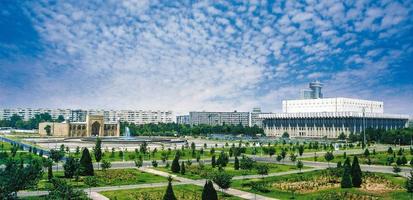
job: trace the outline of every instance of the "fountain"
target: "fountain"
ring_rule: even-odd
[[[123,137],[127,139],[132,137],[130,135],[130,131],[129,127],[125,127],[125,132]]]

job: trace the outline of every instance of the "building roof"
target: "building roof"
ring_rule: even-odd
[[[410,116],[406,115],[393,114],[371,113],[365,113],[365,116],[363,116],[363,112],[313,112],[311,113],[279,113],[261,114],[260,113],[259,118],[264,119],[277,119],[298,118],[349,118],[351,117],[360,118],[364,117],[368,118],[373,118],[394,119],[403,119],[408,120]]]

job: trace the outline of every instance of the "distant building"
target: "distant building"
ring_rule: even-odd
[[[198,125],[202,124],[213,125],[225,125],[223,124],[232,125],[236,125],[240,124],[244,126],[249,126],[249,112],[239,112],[235,111],[233,112],[191,112],[189,113],[189,117],[190,125]]]
[[[68,121],[60,123],[54,122],[45,122],[39,123],[39,134],[43,136],[48,135],[46,126],[49,126],[50,130],[50,136],[65,137],[79,137],[102,136],[120,136],[120,123],[106,122],[104,121],[104,117],[101,115],[86,115],[86,122],[68,122]]]
[[[18,108],[14,109],[0,109],[0,119],[9,119],[12,115],[17,115],[21,116],[24,120],[28,120],[32,118],[37,114],[45,113],[49,113],[53,119],[57,119],[61,115],[65,118],[63,119],[73,122],[82,122],[86,121],[87,115],[102,115],[105,121],[110,122],[115,122],[119,121],[137,124],[160,123],[169,123],[173,122],[173,115],[172,111],[162,111],[158,110],[154,111],[150,110],[99,110],[91,109],[87,110],[79,109],[45,109]]]
[[[263,121],[264,132],[269,136],[275,136],[280,137],[284,132],[288,132],[291,137],[309,137],[320,138],[324,137],[333,138],[337,138],[340,133],[350,134],[351,133],[359,133],[367,128],[384,129],[386,130],[406,127],[409,116],[405,115],[384,114],[384,103],[379,101],[374,101],[346,98],[322,98],[321,89],[321,82],[310,83],[311,93],[310,98],[304,98],[300,100],[287,100],[283,101],[283,113],[260,114],[259,116]]]
[[[413,128],[413,119],[410,119],[408,123],[408,127],[409,127]]]
[[[260,119],[260,114],[264,114],[261,110],[260,108],[253,108],[252,112],[250,114],[250,126],[252,127],[256,125],[257,126],[261,128],[262,127],[262,123],[263,119],[261,117]]]
[[[322,85],[319,81],[315,81],[310,83],[309,86],[310,90],[306,89],[301,90],[300,95],[301,99],[318,99],[323,98],[323,95],[321,91],[322,87]]]
[[[179,124],[185,124],[183,125],[187,124],[190,124],[190,116],[188,115],[180,115],[182,116],[177,116],[176,119],[176,123]]]

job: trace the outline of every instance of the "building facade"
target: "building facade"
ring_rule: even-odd
[[[169,123],[173,122],[173,115],[172,111],[162,111],[158,110],[154,111],[150,110],[98,110],[92,109],[88,110],[76,109],[45,109],[18,108],[14,109],[0,109],[0,120],[5,119],[9,119],[12,115],[17,115],[21,116],[24,120],[28,120],[32,118],[37,114],[45,113],[49,113],[53,119],[57,119],[60,115],[64,117],[64,119],[73,122],[82,122],[86,121],[87,115],[103,115],[105,121],[110,122],[115,122],[119,121],[137,124],[160,123]]]
[[[384,102],[347,98],[322,98],[321,89],[321,83],[317,82],[315,85],[310,83],[310,87],[316,88],[312,91],[320,94],[314,98],[306,98],[298,100],[286,100],[282,102],[283,108],[283,113],[260,114],[259,116],[262,120],[264,131],[267,136],[272,136],[281,137],[284,132],[289,133],[290,137],[296,137],[319,138],[325,137],[330,138],[337,138],[342,133],[348,134],[353,133],[359,133],[368,128],[383,129],[388,130],[406,127],[409,117],[408,115],[384,114]]]
[[[190,120],[188,119],[190,119],[189,115],[183,115],[179,116],[176,116],[176,123],[178,124],[182,124],[187,125],[185,124],[190,124]]]
[[[50,135],[48,136],[63,137],[83,137],[98,136],[102,137],[107,136],[113,136],[120,137],[120,123],[106,122],[104,121],[104,117],[101,115],[86,115],[86,122],[70,122],[68,121],[60,123],[56,122],[45,122],[39,123],[39,135],[44,136]],[[48,133],[47,128],[51,129],[49,135]]]
[[[315,99],[293,100],[286,100],[282,101],[282,107],[284,113],[303,113],[326,112],[354,112],[377,113],[384,113],[384,103],[379,101],[374,101],[357,99],[347,98],[343,98],[331,98]]]
[[[223,124],[232,125],[238,125],[240,124],[244,126],[249,126],[249,112],[239,112],[235,111],[233,112],[191,112],[189,113],[189,117],[190,125],[198,125],[202,124],[213,125],[225,125]]]
[[[322,87],[322,84],[318,81],[313,82],[309,83],[309,89],[304,89],[300,91],[300,98],[303,99],[318,99],[323,98],[323,95],[321,91]]]

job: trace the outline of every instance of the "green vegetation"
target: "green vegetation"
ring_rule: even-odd
[[[179,173],[172,173],[186,178],[195,179],[201,179],[211,177],[217,170],[218,172],[218,167],[213,168],[210,164],[203,164],[202,163],[198,164],[186,165],[186,173],[183,175]],[[261,165],[255,162],[250,170],[246,169],[244,170],[240,169],[235,171],[233,163],[229,163],[226,167],[222,167],[223,170],[232,176],[255,175],[259,174],[256,166]],[[269,163],[265,165],[268,166],[268,173],[275,173],[288,171],[293,170],[298,170],[297,166]],[[173,172],[168,168],[162,167],[158,167],[155,169],[166,172],[171,173]]]
[[[166,186],[164,187],[147,188],[139,189],[123,190],[109,191],[99,192],[103,195],[111,199],[123,200],[136,199],[158,200],[163,198],[166,190]],[[173,190],[175,195],[178,200],[197,200],[201,199],[203,188],[198,186],[192,185],[174,185]],[[231,196],[218,192],[219,199],[226,200],[241,200],[241,198]]]
[[[313,171],[300,174],[294,174],[281,176],[269,177],[262,179],[236,180],[232,183],[232,187],[238,189],[250,192],[255,192],[261,195],[281,199],[290,199],[293,197],[296,199],[410,199],[409,195],[404,188],[405,182],[405,178],[387,174],[363,172],[363,183],[360,188],[355,188],[343,189],[340,187],[341,177],[343,173],[343,169],[330,168],[326,170]]]
[[[388,130],[368,128],[366,130],[366,139],[368,143],[375,142],[375,143],[392,144],[410,145],[411,143],[411,139],[413,135],[413,128],[409,126],[409,128],[398,129],[394,130]],[[363,137],[363,133],[359,133],[357,134],[350,134],[348,139],[352,142],[359,141],[361,141]]]
[[[94,177],[96,177],[96,187],[106,186],[110,186],[127,185],[136,184],[153,183],[166,182],[165,178],[160,176],[142,172],[136,169],[109,169],[105,171],[98,170],[94,172]],[[65,178],[63,171],[58,171],[54,173],[54,177],[65,180],[70,185],[76,188],[87,188],[87,185],[85,183],[86,177]],[[39,182],[38,187],[39,190],[46,189],[52,186],[48,179],[47,175],[43,175],[43,179]]]
[[[63,120],[59,115],[59,119],[53,120],[50,114],[48,113],[42,113],[40,114],[36,114],[35,117],[27,121],[24,121],[22,117],[18,115],[14,115],[9,118],[11,119],[0,120],[0,127],[11,127],[19,129],[37,129],[40,122],[50,122],[54,121],[58,122],[64,121],[64,117]]]

